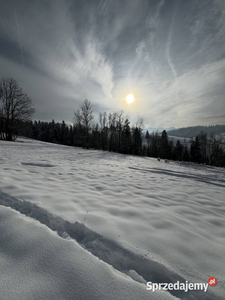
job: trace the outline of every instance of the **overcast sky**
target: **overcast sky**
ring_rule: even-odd
[[[11,77],[17,80],[24,90],[33,100],[36,108],[35,119],[72,122],[73,113],[86,98],[92,102],[95,113],[123,110],[135,122],[138,117],[144,117],[145,127],[182,127],[186,126],[224,124],[225,120],[225,0],[72,0],[0,0],[0,76]],[[132,92],[136,101],[128,106],[125,101],[125,96]]]

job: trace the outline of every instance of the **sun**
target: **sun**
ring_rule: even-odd
[[[126,99],[127,103],[131,103],[135,101],[134,100],[133,94],[130,94],[126,96]]]

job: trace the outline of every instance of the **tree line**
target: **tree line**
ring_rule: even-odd
[[[122,111],[107,114],[106,112],[99,114],[99,122],[94,124],[93,120],[94,120],[93,112],[91,103],[87,100],[85,100],[82,106],[74,114],[73,125],[68,125],[63,121],[60,123],[56,123],[53,119],[51,122],[31,121],[28,120],[22,123],[19,129],[19,134],[25,136],[43,141],[63,144],[66,145],[82,147],[87,149],[91,148],[100,150],[117,152],[127,154],[142,155],[142,135],[143,126],[141,120],[135,126],[131,126],[129,119]]]
[[[224,146],[213,136],[208,137],[207,133],[201,131],[195,138],[190,140],[190,148],[186,142],[182,143],[178,139],[174,145],[173,140],[169,140],[168,136],[166,131],[164,130],[161,135],[159,133],[155,133],[149,134],[147,130],[146,134],[147,146],[144,153],[145,155],[153,157],[160,157],[166,159],[198,163],[216,166],[221,167],[225,167],[225,155]]]
[[[52,119],[52,122],[30,121],[26,123],[20,133],[22,135],[48,142],[58,143],[66,145],[82,147],[128,154],[153,157],[165,159],[199,163],[221,167],[225,167],[225,153],[221,144],[212,135],[208,137],[207,133],[201,132],[191,141],[190,146],[177,140],[175,144],[169,137],[165,129],[162,133],[156,132],[151,133],[143,131],[143,122],[139,121],[137,124],[132,126],[129,119],[122,111],[110,113],[103,112],[99,114],[99,119],[97,123],[93,123],[94,117],[91,103],[86,99],[82,106],[74,114],[73,125],[67,126],[65,122],[57,123]]]
[[[79,109],[74,112],[73,125],[68,125],[63,121],[60,123],[53,120],[51,122],[33,121],[29,119],[34,112],[33,104],[29,97],[25,94],[16,81],[12,79],[3,79],[0,84],[0,139],[11,140],[15,140],[18,135],[26,136],[35,139],[47,142],[58,143],[65,145],[82,147],[88,149],[90,148],[95,149],[135,155],[146,156],[172,160],[200,163],[223,167],[225,166],[225,153],[222,145],[211,134],[209,138],[206,132],[201,131],[191,142],[190,148],[186,143],[182,144],[179,139],[175,145],[171,139],[170,141],[165,130],[161,133],[155,132],[151,133],[143,131],[143,121],[139,120],[136,125],[131,125],[129,117],[124,115],[123,111],[108,113],[104,112],[99,114],[98,122],[94,124],[94,118],[92,106],[89,100],[85,100]]]

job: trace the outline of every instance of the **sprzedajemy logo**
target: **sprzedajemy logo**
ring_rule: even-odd
[[[159,283],[147,282],[147,290],[154,292],[158,290],[164,290],[168,291],[173,290],[178,290],[186,292],[191,291],[197,290],[201,290],[205,292],[207,292],[208,286],[215,286],[217,283],[217,281],[215,277],[211,277],[208,279],[208,283],[193,283],[186,281],[185,283],[183,282],[178,281],[174,283]]]

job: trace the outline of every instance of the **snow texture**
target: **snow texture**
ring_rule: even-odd
[[[225,208],[224,201],[225,173],[224,169],[184,163],[157,161],[157,159],[137,157],[99,151],[87,150],[39,142],[27,139],[20,139],[18,143],[0,142],[0,206],[0,257],[1,277],[0,281],[1,299],[151,299],[171,299],[175,296],[184,299],[225,299],[224,269],[222,265],[225,257],[225,225],[224,216]],[[218,284],[214,287],[209,287],[207,293],[191,291],[187,293],[171,291],[172,295],[165,291],[154,293],[146,290],[146,281],[161,282],[187,281],[192,282],[206,282],[210,276],[216,277]],[[45,251],[46,257],[42,257],[41,252]]]

